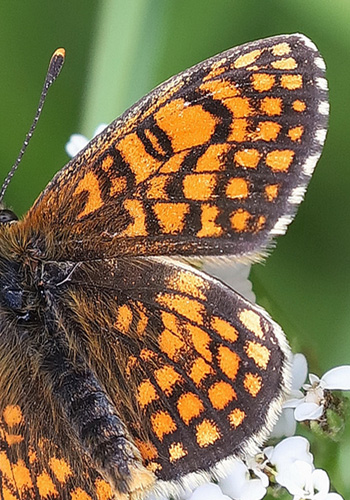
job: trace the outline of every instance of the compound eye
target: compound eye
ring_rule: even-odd
[[[18,220],[18,218],[14,212],[10,210],[6,209],[1,209],[0,212],[0,224],[6,224],[14,222]]]

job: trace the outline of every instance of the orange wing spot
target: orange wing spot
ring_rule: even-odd
[[[299,100],[295,100],[292,104],[292,106],[293,110],[297,112],[301,112],[305,111],[306,107],[306,103],[303,101]]]
[[[189,324],[186,324],[186,328],[191,338],[193,345],[195,349],[206,361],[211,362],[212,360],[212,354],[209,347],[211,342],[211,339],[207,332],[196,326]]]
[[[154,115],[155,120],[160,128],[166,133],[171,141],[173,148],[175,152],[201,145],[209,141],[215,130],[217,119],[200,105],[190,105],[182,99],[176,99],[170,101],[158,111]]]
[[[160,166],[161,162],[146,152],[145,148],[141,140],[136,133],[131,133],[122,138],[117,145],[117,147],[123,158],[128,164],[135,177],[135,181],[137,185],[145,180],[156,172]]]
[[[148,379],[141,382],[138,387],[138,396],[137,398],[140,405],[142,409],[143,409],[151,403],[156,400],[160,398],[159,397],[153,385],[150,381],[149,379]]]
[[[182,394],[178,400],[177,404],[177,408],[180,416],[187,426],[193,418],[197,418],[204,410],[204,406],[202,400],[195,394],[188,392],[189,393]]]
[[[291,70],[296,69],[298,65],[295,59],[291,57],[287,58],[283,58],[272,62],[271,64],[273,68],[280,70]]]
[[[235,84],[225,80],[218,79],[213,81],[203,83],[199,88],[201,90],[205,92],[209,92],[215,99],[221,99],[219,100],[235,97],[239,95],[239,91],[236,87]]]
[[[137,303],[138,307],[138,312],[140,319],[138,320],[136,330],[138,335],[141,336],[144,334],[148,323],[149,318],[146,313],[146,311],[143,306],[139,303]]]
[[[183,337],[178,333],[176,334],[166,328],[160,335],[159,340],[159,344],[160,350],[168,356],[171,360],[176,360],[180,353],[185,347],[185,343]]]
[[[159,173],[165,174],[178,172],[182,166],[185,157],[188,153],[188,151],[182,151],[176,154],[175,154],[166,162],[163,165],[159,170]]]
[[[188,319],[198,324],[203,324],[205,309],[203,305],[196,300],[181,296],[173,294],[163,293],[159,293],[156,300],[160,305],[167,307]]]
[[[163,233],[168,234],[177,234],[182,232],[184,228],[185,224],[185,217],[189,210],[189,205],[186,203],[163,203],[159,202],[153,206],[153,210],[158,220],[158,222]]]
[[[221,345],[218,350],[217,357],[218,363],[222,372],[228,377],[232,380],[235,380],[238,372],[241,360],[238,354],[233,351],[227,347]]]
[[[59,459],[55,457],[54,457],[50,459],[49,464],[52,471],[60,483],[66,483],[67,479],[72,475],[72,471],[70,465],[63,459]]]
[[[263,340],[266,338],[261,325],[260,316],[256,312],[247,309],[243,309],[239,314],[239,319],[244,326],[257,337]]]
[[[151,415],[151,425],[153,431],[160,441],[162,441],[164,436],[173,432],[178,428],[168,412],[159,410]]]
[[[202,227],[197,233],[197,237],[201,238],[208,237],[218,237],[222,235],[223,231],[222,227],[216,223],[216,218],[219,216],[220,212],[219,208],[213,205],[205,204],[201,204],[201,221]]]
[[[125,304],[119,307],[118,308],[118,316],[115,325],[118,330],[123,333],[126,334],[128,333],[130,328],[133,316],[131,308],[127,305]]]
[[[170,463],[174,463],[188,454],[187,450],[182,443],[172,443],[169,448],[169,457]]]
[[[231,385],[224,381],[220,381],[215,383],[209,388],[208,393],[209,398],[213,407],[218,410],[223,410],[232,400],[238,398],[234,390]]]
[[[238,408],[235,408],[228,416],[230,424],[232,427],[236,428],[240,425],[241,425],[246,415],[244,411]]]
[[[266,121],[262,122],[259,122],[259,123],[256,130],[256,135],[254,136],[254,140],[262,140],[267,142],[276,140],[281,129],[281,125],[275,122],[271,121]]]
[[[256,374],[248,373],[245,376],[243,384],[245,389],[251,396],[256,397],[262,387],[262,377]]]
[[[114,495],[111,487],[110,484],[103,480],[99,478],[95,481],[96,494],[98,500],[112,500],[114,497]]]
[[[302,126],[297,126],[290,129],[289,128],[288,135],[292,141],[296,141],[300,140],[302,135],[303,135],[304,129],[304,127]]]
[[[121,193],[126,192],[127,186],[127,182],[126,177],[116,177],[118,178],[113,178],[111,179],[110,196],[115,196],[120,194]]]
[[[272,151],[266,155],[266,165],[274,171],[280,171],[287,172],[293,160],[295,153],[293,150],[276,150]]]
[[[51,495],[56,496],[54,495],[58,495],[58,492],[51,478],[47,472],[42,472],[42,473],[38,475],[36,479],[36,483],[39,493],[40,496],[45,498]],[[73,497],[74,491],[71,495],[72,500],[81,500],[81,498],[79,497]],[[91,498],[90,496],[89,499]]]
[[[86,173],[84,177],[80,180],[73,194],[75,196],[81,193],[86,192],[88,193],[88,198],[84,208],[82,212],[78,215],[78,219],[79,219],[97,210],[102,207],[104,203],[101,197],[101,192],[98,180],[94,173],[90,171]]]
[[[183,379],[175,369],[169,365],[165,365],[165,366],[157,370],[155,370],[154,374],[156,381],[160,388],[165,394],[167,396],[171,395],[175,386],[179,383],[183,383]]]
[[[6,500],[18,500],[19,497],[17,495],[16,498],[6,486],[5,484],[2,485],[2,489],[3,499]]]
[[[189,374],[190,378],[192,379],[197,386],[209,375],[213,374],[213,371],[211,367],[208,363],[206,363],[202,357],[198,357],[194,361]]]
[[[258,92],[265,92],[271,90],[275,83],[275,76],[271,74],[261,73],[254,73],[251,77],[251,82],[254,89]]]
[[[0,469],[1,473],[9,479],[13,479],[12,467],[9,460],[8,459],[7,455],[4,451],[0,451]]]
[[[3,411],[3,418],[5,423],[10,427],[12,426],[17,425],[23,422],[23,416],[20,407],[17,405],[7,405]]]
[[[238,332],[236,328],[235,328],[230,324],[226,321],[216,316],[212,316],[211,319],[211,326],[222,338],[231,342],[235,342],[238,338]]]
[[[150,179],[147,184],[147,193],[146,195],[148,199],[155,199],[166,200],[168,199],[168,195],[166,191],[167,185],[169,181],[169,175],[160,175],[162,176],[157,176]]]
[[[255,62],[260,56],[262,54],[262,50],[254,50],[250,52],[239,57],[235,60],[233,65],[236,69],[248,66]]]
[[[248,120],[244,118],[237,118],[232,121],[230,129],[230,132],[227,140],[229,141],[242,142],[248,139],[248,132],[247,127],[248,129],[249,124]]]
[[[24,440],[24,438],[22,435],[14,434],[9,434],[6,432],[4,432],[4,437],[6,441],[9,446],[14,446],[12,445],[18,444]]]
[[[156,462],[149,462],[151,463],[147,464],[147,468],[150,472],[155,473],[162,470],[162,466],[158,463]]]
[[[114,161],[113,157],[109,154],[107,154],[103,159],[101,165],[102,170],[103,170],[106,172],[113,166],[114,162]]]
[[[242,178],[231,178],[228,183],[226,187],[226,196],[231,199],[246,199],[249,193],[249,185],[247,180]]]
[[[282,56],[290,53],[291,49],[290,45],[288,43],[284,42],[282,42],[282,43],[274,45],[272,48],[272,54],[278,57],[278,56]]]
[[[161,144],[160,144],[158,139],[150,129],[145,129],[144,132],[146,137],[151,143],[155,151],[161,155],[165,155],[167,152],[167,150],[166,152]]]
[[[75,490],[71,492],[71,500],[92,500],[91,496],[86,493],[85,491],[80,488],[76,488]]]
[[[145,212],[142,201],[131,199],[126,199],[123,204],[125,209],[129,212],[130,216],[134,219],[124,231],[117,236],[121,237],[128,237],[147,236],[146,222],[145,217]]]
[[[254,109],[251,107],[249,99],[245,97],[235,97],[230,99],[226,99],[224,102],[225,106],[233,113],[233,118],[245,118],[254,114]]]
[[[204,419],[201,423],[196,426],[196,439],[199,446],[203,448],[215,443],[221,436],[219,430],[217,426],[212,420]]]
[[[149,441],[146,442],[136,438],[135,443],[140,452],[143,459],[146,460],[152,460],[158,457],[158,452],[155,446]]]
[[[178,270],[172,274],[167,281],[167,286],[172,289],[191,296],[206,301],[206,295],[202,292],[206,290],[207,286],[204,280],[199,276],[191,272],[183,270]]]
[[[126,366],[126,372],[129,377],[131,373],[139,363],[138,358],[134,356],[129,356]]]
[[[262,215],[260,215],[257,220],[256,220],[253,228],[254,232],[258,232],[259,231],[263,228],[266,222],[266,217]]]
[[[222,170],[225,166],[224,159],[224,155],[229,151],[230,147],[228,144],[214,144],[209,146],[202,156],[197,160],[196,166],[194,170],[196,172],[203,172],[207,171],[210,172]]]
[[[152,350],[151,349],[143,348],[140,352],[139,356],[142,361],[146,361],[147,362],[151,360],[153,360],[157,357],[156,353]]]
[[[165,328],[159,337],[159,346],[161,351],[168,355],[170,359],[174,360],[179,353],[185,346],[185,342],[183,337],[179,330],[176,317],[172,314],[162,311],[162,318]]]
[[[247,168],[256,168],[258,165],[261,155],[261,153],[256,149],[246,149],[238,151],[234,154],[234,159],[236,163],[240,166]]]
[[[281,78],[281,83],[282,87],[287,89],[290,90],[295,90],[301,88],[303,84],[302,77],[302,75],[298,75],[292,74],[294,75],[282,75]]]
[[[214,190],[216,186],[217,178],[215,174],[204,173],[200,174],[188,174],[184,177],[183,182],[183,192],[186,199],[206,201],[213,197]]]
[[[267,185],[265,188],[265,193],[266,197],[269,202],[273,201],[277,197],[279,190],[279,184],[270,184],[272,185]]]
[[[239,209],[231,213],[230,220],[232,229],[238,232],[243,232],[248,230],[248,223],[251,217],[251,215],[248,211],[241,209]]]
[[[260,343],[251,341],[247,341],[244,349],[246,350],[247,356],[253,359],[255,363],[258,367],[266,370],[270,357],[270,353],[269,349],[265,346],[261,345]]]
[[[207,75],[203,77],[203,81],[206,81],[219,75],[223,73],[227,69],[223,65],[227,62],[227,58],[225,57],[221,59],[217,61],[216,61],[211,65],[210,70]]]
[[[33,485],[29,469],[26,466],[24,461],[22,460],[18,460],[18,462],[14,465],[12,467],[13,478],[15,482],[18,489],[22,491],[24,489],[29,489],[33,488]]]
[[[28,452],[29,463],[32,465],[36,462],[38,458],[37,455],[36,451],[34,451],[31,447]]]
[[[262,112],[263,113],[269,116],[277,116],[281,115],[282,111],[282,100],[281,98],[273,97],[266,97],[260,101],[260,108]]]

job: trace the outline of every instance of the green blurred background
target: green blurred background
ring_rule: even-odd
[[[0,179],[4,178],[15,158],[33,117],[49,59],[55,48],[63,46],[67,53],[66,64],[59,79],[52,88],[41,121],[20,169],[6,193],[6,203],[19,214],[28,209],[36,197],[54,174],[68,160],[64,147],[71,133],[81,132],[90,137],[96,126],[102,122],[108,123],[160,82],[195,63],[235,45],[276,34],[299,32],[306,34],[315,42],[327,63],[330,92],[331,114],[329,132],[324,152],[297,217],[285,236],[280,238],[276,248],[265,264],[253,266],[252,276],[259,301],[284,328],[295,350],[307,355],[311,371],[320,375],[333,366],[350,363],[350,86],[350,0],[134,0],[73,0],[56,2],[33,0],[29,2],[2,0],[0,4],[0,157]],[[340,446],[319,438],[314,440],[312,449],[316,458],[316,465],[327,469],[336,489],[350,499],[350,424]]]

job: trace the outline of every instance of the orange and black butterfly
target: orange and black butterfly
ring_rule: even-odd
[[[238,259],[257,259],[271,243],[271,238],[285,231],[303,197],[325,139],[328,109],[324,62],[312,42],[302,35],[284,35],[242,45],[207,60],[161,84],[102,132],[56,175],[21,221],[9,209],[0,211],[0,497],[7,500],[42,499],[82,500],[137,499],[152,491],[176,494],[182,486],[219,473],[226,461],[254,453],[267,437],[281,409],[283,398],[290,385],[289,348],[283,333],[264,310],[244,299],[229,287],[173,257],[232,255]]]

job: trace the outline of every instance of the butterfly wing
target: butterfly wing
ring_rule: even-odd
[[[222,283],[186,266],[165,258],[150,257],[109,260],[78,264],[69,272],[69,284],[51,298],[66,326],[70,325],[69,337],[73,350],[83,355],[101,381],[141,452],[145,466],[161,480],[156,487],[161,488],[176,480],[187,481],[190,473],[218,471],[217,464],[226,459],[254,452],[270,432],[280,410],[281,402],[289,386],[289,348],[281,330],[262,309],[249,303]],[[50,276],[60,275],[61,264],[48,264],[47,271]]]
[[[141,100],[108,127],[58,173],[36,202],[22,224],[36,234],[49,231],[60,247],[60,259],[79,260],[83,257],[98,258],[103,256],[176,254],[185,255],[211,255],[230,254],[254,257],[266,247],[273,236],[284,232],[302,198],[324,142],[328,110],[324,63],[312,42],[302,35],[284,35],[246,44],[215,56],[170,79]]]

